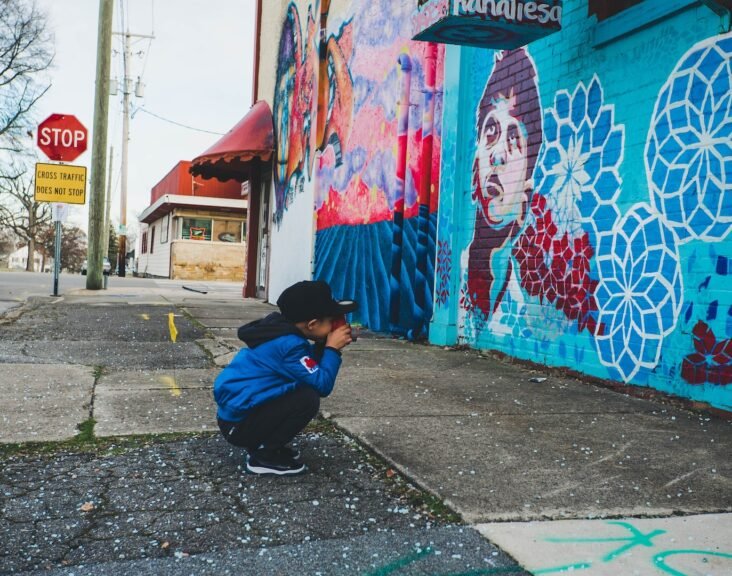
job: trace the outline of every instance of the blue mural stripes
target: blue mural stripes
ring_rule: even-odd
[[[360,304],[359,310],[353,313],[351,320],[377,331],[385,331],[391,329],[390,314],[391,293],[387,289],[391,276],[391,222],[384,222],[354,226],[335,226],[319,231],[316,236],[314,278],[319,279],[329,279],[336,297],[356,299]],[[417,278],[416,269],[419,219],[414,217],[405,220],[400,274],[402,279],[398,294],[398,307],[400,312],[397,318],[399,332],[411,336],[423,326],[422,310],[416,303]],[[427,290],[432,290],[432,278],[434,274],[436,215],[432,214],[428,219],[427,266]]]

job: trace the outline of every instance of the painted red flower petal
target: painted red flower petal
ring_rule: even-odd
[[[707,381],[713,384],[720,385],[732,384],[732,366],[712,366],[707,371]]]
[[[722,365],[732,364],[732,339],[728,339],[720,342],[715,346],[713,359],[717,364]]]
[[[707,370],[705,364],[700,365],[689,360],[688,355],[682,363],[682,371],[681,369],[682,377],[690,384],[697,385],[704,384],[707,380]]]
[[[706,355],[698,353],[692,353],[686,356],[686,360],[696,365],[706,364]]]
[[[716,339],[713,332],[706,323],[700,320],[695,326],[693,330],[693,336],[694,346],[697,351],[702,354],[711,354],[716,343]]]

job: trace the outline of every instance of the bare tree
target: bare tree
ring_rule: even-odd
[[[53,57],[52,37],[46,32],[46,19],[44,14],[38,10],[33,0],[0,0],[0,150],[18,152],[23,149],[22,138],[33,129],[34,121],[30,114],[33,107],[51,85],[40,82],[41,73],[50,67]]]
[[[14,164],[8,172],[0,171],[0,228],[8,228],[28,244],[28,257],[26,270],[32,271],[34,254],[43,228],[51,222],[52,216],[51,205],[46,202],[37,202],[34,197],[34,183],[31,168],[23,167]]]
[[[87,236],[85,232],[76,226],[71,226],[61,225],[60,270],[65,270],[69,272],[76,272],[80,271],[82,264],[86,257],[87,253]],[[43,227],[38,240],[43,247],[44,252],[50,256],[54,254],[55,248],[55,226],[50,223]]]

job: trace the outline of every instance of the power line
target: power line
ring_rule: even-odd
[[[212,134],[221,136],[225,134],[223,133],[197,128],[177,122],[161,116],[152,112],[148,110],[143,107],[136,107],[135,112],[141,111],[156,118],[174,125],[185,128],[190,130]]]
[[[154,36],[155,32],[154,31],[155,27],[154,22],[154,0],[151,0],[151,31],[150,36],[151,36],[148,40],[148,46],[145,52],[145,58],[143,62],[142,71],[139,77],[140,79],[144,76],[148,59],[149,53],[151,48],[152,40]]]

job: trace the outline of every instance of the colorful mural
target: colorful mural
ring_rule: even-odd
[[[535,81],[535,66],[522,48],[499,54],[478,107],[476,128],[478,137],[472,171],[473,192],[472,197],[475,204],[475,233],[468,252],[468,280],[466,305],[489,317],[495,315],[507,290],[517,293],[514,285],[519,270],[511,253],[514,240],[523,228],[530,206],[533,184],[533,172],[542,138],[540,101]]]
[[[672,227],[682,243],[697,239],[709,242],[724,240],[732,229],[732,93],[732,37],[728,35],[701,42],[683,56],[663,87],[655,108],[645,156],[650,188],[654,205]]]
[[[289,5],[280,38],[274,110],[276,144],[275,161],[275,222],[279,223],[294,194],[303,187],[305,177],[311,178],[316,154],[331,145],[338,165],[342,162],[342,143],[349,138],[353,109],[353,84],[345,61],[352,48],[350,22],[343,23],[337,33],[329,36],[327,32],[327,21],[331,0],[323,0],[309,7],[304,38],[296,4]],[[315,14],[319,16],[316,23]]]
[[[458,271],[449,237],[439,238],[438,266],[442,274],[459,274],[458,336],[466,343],[552,364],[574,367],[597,376],[653,387],[731,409],[732,401],[732,299],[727,276],[732,272],[729,233],[732,223],[732,33],[702,40],[681,56],[658,83],[653,112],[642,129],[649,132],[641,155],[636,144],[629,159],[625,125],[618,122],[618,108],[630,101],[609,102],[601,73],[545,95],[541,74],[527,48],[496,53],[462,48],[472,75],[482,66],[488,77],[478,98],[474,80],[461,92],[474,98],[475,122],[471,161],[472,185],[468,204],[462,206],[463,219],[470,212],[470,235],[458,235],[457,244],[462,246]],[[648,188],[625,188],[623,175],[628,166],[645,166]],[[441,279],[435,302],[439,307],[450,302],[449,281]],[[493,53],[493,65],[477,64]],[[541,54],[541,43],[530,51]]]
[[[306,22],[302,28],[297,4],[289,4],[280,39],[274,111],[277,144],[275,187],[276,205],[275,222],[282,226],[293,198],[308,186],[312,186],[316,221],[314,277],[330,282],[336,294],[357,299],[362,306],[352,319],[377,330],[388,330],[416,337],[425,333],[432,313],[441,126],[442,47],[410,41],[410,15],[412,7],[403,3],[364,0],[346,3],[316,2],[308,6]]]
[[[430,319],[444,343],[461,342],[552,365],[567,366],[596,376],[659,389],[731,409],[732,297],[730,292],[732,207],[732,33],[717,34],[718,20],[707,8],[682,10],[601,46],[592,46],[593,21],[583,9],[564,12],[563,31],[519,49],[499,52],[410,41],[410,4],[377,0],[291,2],[282,25],[273,109],[277,144],[275,174],[276,226],[286,225],[288,207],[301,192],[312,196],[315,226],[313,276],[330,282],[338,296],[358,298],[362,306],[352,319],[374,329],[414,336],[426,335]],[[643,67],[642,82],[631,82],[628,67]],[[457,68],[444,71],[445,55]],[[452,95],[443,107],[443,89]]]

